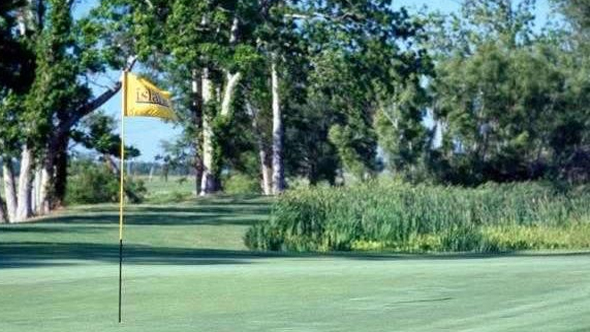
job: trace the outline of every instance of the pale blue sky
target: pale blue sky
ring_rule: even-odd
[[[180,128],[176,127],[172,124],[164,123],[156,119],[146,118],[126,118],[126,143],[134,146],[140,149],[141,153],[139,160],[146,161],[153,161],[155,156],[160,152],[160,140],[172,140],[181,132]],[[412,10],[417,10],[425,6],[432,10],[436,10],[447,13],[459,10],[461,0],[398,0],[396,6],[397,7],[405,6]],[[537,26],[543,26],[547,20],[552,15],[550,6],[548,0],[537,0]],[[120,120],[120,107],[121,103],[120,94],[118,94],[103,106],[106,113],[114,116]],[[76,9],[78,15],[83,15],[98,2],[96,0],[80,1]],[[112,71],[109,75],[110,80],[116,80],[120,74]],[[97,95],[104,89],[98,86],[93,89]],[[98,80],[102,84],[109,84],[107,79],[102,78]]]

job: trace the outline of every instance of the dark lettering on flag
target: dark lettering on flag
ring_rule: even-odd
[[[151,104],[155,104],[166,107],[170,108],[171,106],[168,100],[162,94],[147,87],[137,88],[136,101],[138,103]]]

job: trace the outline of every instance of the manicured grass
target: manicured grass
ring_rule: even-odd
[[[521,253],[498,255],[451,255],[305,254],[295,255],[246,251],[241,238],[250,224],[268,215],[268,201],[260,198],[246,199],[218,198],[167,205],[146,205],[130,207],[126,230],[124,324],[117,325],[117,210],[115,205],[76,207],[55,217],[28,224],[0,226],[0,332],[31,331],[142,331],[481,331],[590,331],[590,254],[585,252]]]

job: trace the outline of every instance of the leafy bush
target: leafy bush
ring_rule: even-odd
[[[578,236],[576,241],[569,240],[576,231],[590,236],[590,192],[586,189],[560,190],[534,183],[495,185],[490,184],[475,188],[415,186],[399,183],[373,182],[344,188],[316,188],[291,191],[280,197],[273,207],[270,220],[259,223],[251,228],[245,238],[245,243],[249,248],[267,250],[319,251],[336,250],[393,250],[413,252],[428,251],[492,251],[526,249],[590,247],[590,240],[583,241],[584,236]]]
[[[70,176],[67,183],[66,202],[69,204],[91,204],[115,202],[119,202],[119,178],[112,173],[107,167],[101,164],[96,164],[90,161],[78,161],[72,164]],[[142,180],[125,179],[127,199],[132,203],[140,203],[143,199],[147,191]]]
[[[250,176],[241,173],[237,173],[230,176],[225,179],[223,183],[224,192],[231,195],[248,194],[255,194],[260,193],[261,189],[259,180]]]

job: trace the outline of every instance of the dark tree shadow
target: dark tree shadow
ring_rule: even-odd
[[[207,265],[230,264],[251,264],[261,259],[274,259],[278,258],[307,259],[332,259],[377,261],[440,260],[488,259],[506,257],[581,257],[590,258],[590,252],[521,253],[517,252],[510,252],[490,254],[462,253],[438,254],[390,254],[347,252],[327,253],[296,253],[207,249],[199,249],[126,245],[124,251],[124,264],[151,265]],[[0,243],[0,268],[17,268],[41,266],[54,266],[83,263],[90,261],[96,261],[116,264],[118,260],[119,248],[118,244],[78,243],[26,242]]]
[[[50,265],[65,265],[81,263],[85,261],[95,261],[117,264],[119,259],[119,244],[79,243],[24,242],[0,244],[0,268],[30,267]],[[256,259],[263,258],[278,257],[282,254],[275,253],[208,249],[197,249],[125,245],[124,250],[124,264],[153,265],[205,265],[228,264],[249,264]]]

